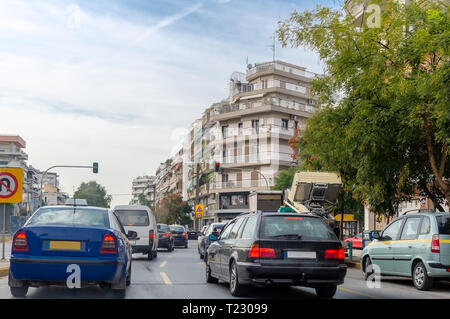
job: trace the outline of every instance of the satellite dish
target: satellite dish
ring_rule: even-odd
[[[248,64],[247,67],[247,69],[251,69],[253,67],[252,64]]]

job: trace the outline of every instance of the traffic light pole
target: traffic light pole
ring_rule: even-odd
[[[58,168],[87,168],[94,169],[96,168],[98,173],[98,164],[97,163],[97,166],[95,162],[93,166],[79,166],[61,165],[57,165],[50,167],[43,173],[41,177],[40,190],[39,203],[39,207],[41,207],[43,203],[42,201],[43,189],[43,180],[44,178],[51,169]]]

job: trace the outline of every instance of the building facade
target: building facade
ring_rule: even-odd
[[[204,204],[206,214],[203,223],[230,219],[241,213],[249,211],[249,192],[269,190],[274,184],[274,179],[280,170],[286,169],[297,164],[292,158],[293,153],[288,140],[293,136],[296,129],[304,129],[308,118],[317,110],[316,102],[310,92],[310,82],[315,75],[302,67],[281,61],[274,61],[249,66],[246,73],[234,72],[229,83],[229,97],[225,100],[214,104],[203,113],[202,118],[195,121],[185,144],[185,159],[187,163],[184,176],[185,186],[184,196],[192,203]],[[214,162],[220,163],[220,172],[214,172]],[[197,174],[199,182],[197,190]]]
[[[139,199],[140,195],[144,195],[146,200],[150,201],[150,207],[154,207],[155,203],[156,187],[156,176],[150,176],[144,175],[146,176],[140,176],[136,178],[132,181],[132,198],[130,202],[131,205],[139,205],[140,201]]]

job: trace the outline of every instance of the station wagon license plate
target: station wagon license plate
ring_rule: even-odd
[[[285,251],[285,258],[304,259],[316,259],[316,252],[298,251]]]
[[[81,250],[81,242],[79,241],[48,241],[47,243],[48,247],[46,247],[50,250],[68,250],[77,251]]]

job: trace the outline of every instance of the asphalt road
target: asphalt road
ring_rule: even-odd
[[[153,299],[228,299],[232,298],[228,290],[228,285],[224,283],[214,284],[206,284],[204,276],[204,264],[199,258],[196,247],[196,241],[190,241],[188,249],[182,248],[177,248],[171,253],[161,249],[158,253],[158,258],[149,262],[144,255],[138,254],[133,255],[132,274],[132,284],[127,290],[126,298]],[[411,279],[394,277],[383,277],[381,283],[381,287],[369,289],[362,279],[362,273],[359,269],[349,268],[344,284],[339,287],[335,299],[393,299],[397,298],[444,299],[450,299],[450,282],[443,282],[436,284],[432,291],[424,292],[416,290],[413,285]],[[70,289],[62,287],[42,287],[40,288],[30,288],[27,298],[62,298],[73,299],[82,298],[93,299],[111,298],[115,296],[106,290],[99,288]],[[284,288],[270,287],[252,287],[249,291],[248,298],[274,299],[311,299],[316,298],[314,289],[297,287]],[[7,283],[7,278],[3,276],[0,280],[0,299],[12,298]]]

